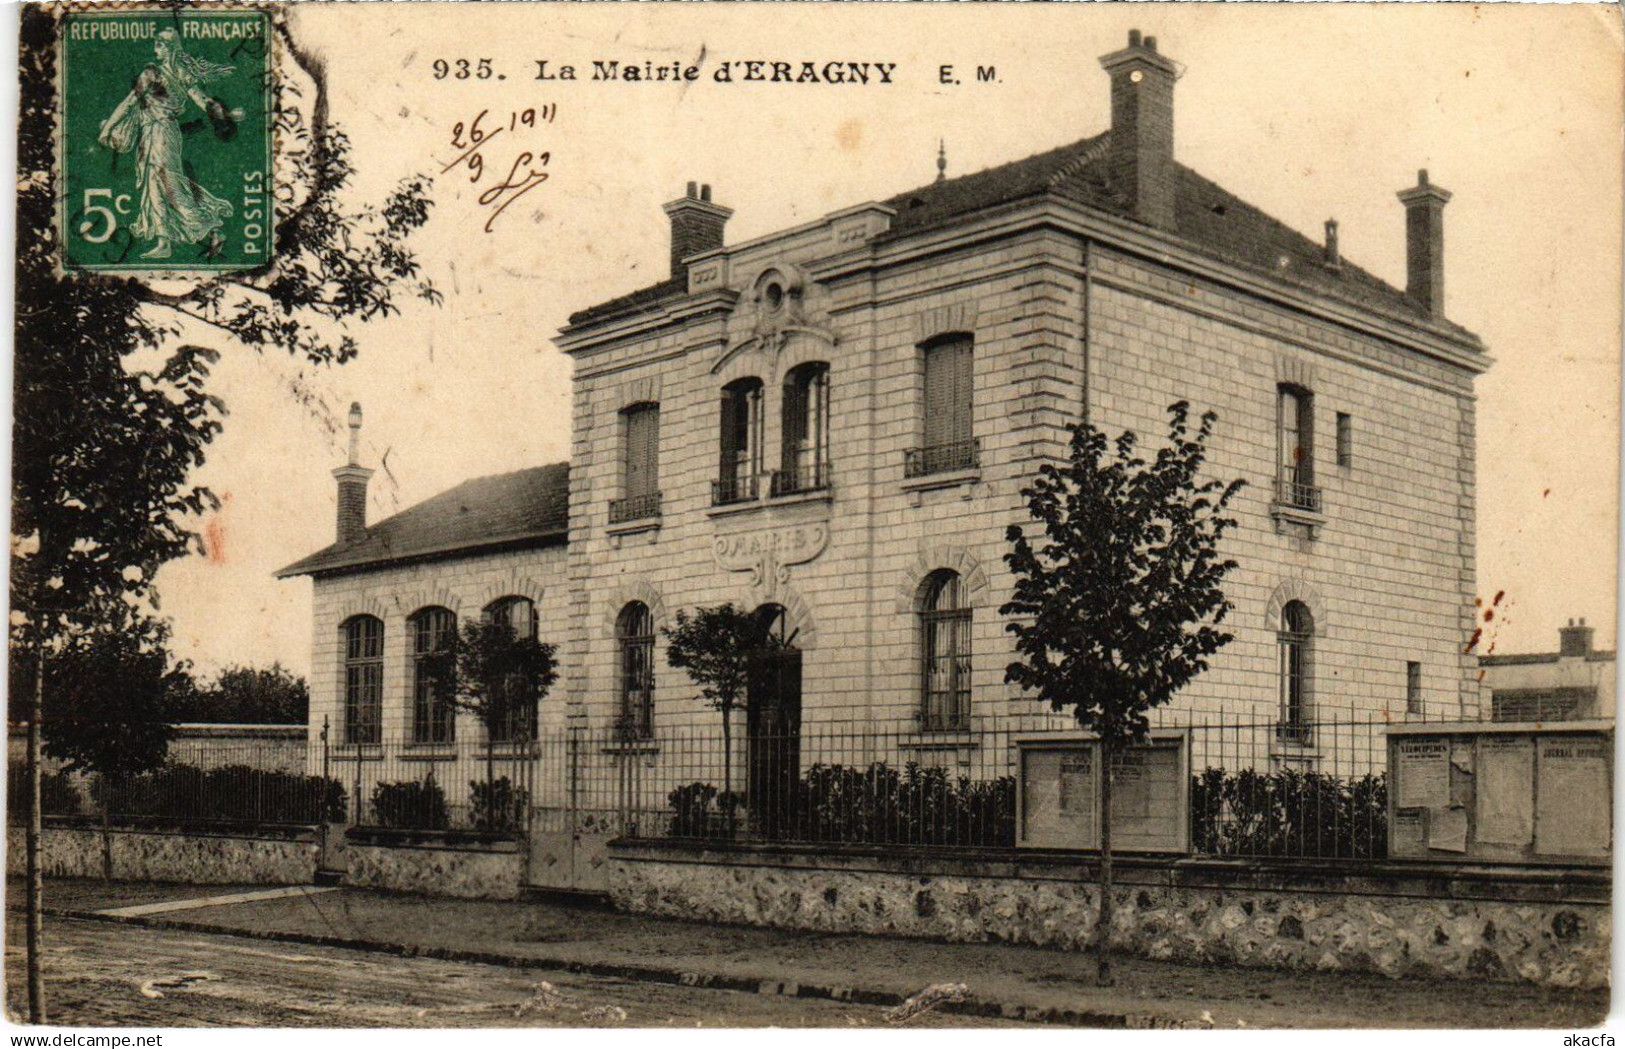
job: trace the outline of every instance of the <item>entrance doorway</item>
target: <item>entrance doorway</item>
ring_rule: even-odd
[[[759,630],[773,642],[753,664],[747,690],[747,799],[754,833],[770,840],[792,837],[797,823],[801,716],[801,652],[794,647],[794,634],[789,632],[784,607],[767,603],[755,612]]]

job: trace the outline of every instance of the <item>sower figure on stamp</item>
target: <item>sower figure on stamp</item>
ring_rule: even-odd
[[[222,103],[203,94],[202,86],[230,75],[234,68],[189,55],[179,46],[173,28],[159,31],[155,43],[156,62],[142,69],[132,90],[100,127],[99,142],[118,153],[136,152],[136,179],[141,201],[133,231],[136,236],[157,241],[142,257],[159,259],[171,257],[174,243],[204,244],[204,255],[213,258],[225,243],[220,228],[233,211],[230,203],[215,196],[187,175],[183,167],[183,133],[180,123],[188,98],[202,109],[219,132],[242,114],[228,113]]]

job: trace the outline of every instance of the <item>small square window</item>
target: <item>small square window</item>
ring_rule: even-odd
[[[1339,411],[1336,415],[1336,462],[1339,467],[1348,467],[1352,465],[1352,420],[1350,414]]]
[[[1420,662],[1414,661],[1408,661],[1406,665],[1406,709],[1408,715],[1420,715],[1424,714],[1421,683],[1421,676],[1422,666]]]

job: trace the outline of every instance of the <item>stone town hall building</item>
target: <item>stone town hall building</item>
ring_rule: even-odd
[[[925,753],[975,748],[986,733],[1057,725],[1053,716],[1002,682],[1012,645],[997,610],[1010,589],[1004,529],[1026,517],[1019,491],[1041,462],[1064,455],[1068,424],[1082,419],[1156,440],[1176,399],[1220,414],[1209,469],[1247,479],[1228,544],[1234,640],[1175,702],[1178,711],[1277,720],[1270,756],[1313,761],[1312,722],[1328,715],[1477,715],[1478,688],[1464,644],[1474,618],[1474,378],[1488,366],[1480,340],[1444,317],[1442,212],[1451,195],[1426,179],[1404,191],[1408,286],[1395,289],[1339,256],[1334,222],[1317,244],[1175,161],[1173,133],[1174,64],[1138,33],[1101,61],[1110,80],[1110,129],[1032,157],[851,207],[744,244],[725,242],[729,212],[702,186],[665,205],[672,240],[668,279],[574,314],[556,342],[575,361],[571,462],[474,479],[373,525],[365,522],[366,467],[339,467],[338,542],[281,571],[314,577],[313,724],[329,719],[344,744],[478,742],[482,727],[451,715],[417,674],[417,659],[466,616],[502,615],[558,645],[563,677],[539,710],[540,726],[614,727],[654,749],[678,732],[716,732],[717,720],[682,673],[667,667],[660,629],[680,609],[731,601],[761,613],[793,646],[774,686],[755,690],[739,730],[750,733],[872,726]]]

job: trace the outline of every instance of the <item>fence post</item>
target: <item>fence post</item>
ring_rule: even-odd
[[[330,822],[327,809],[328,789],[331,782],[330,773],[329,719],[325,714],[320,737],[322,750],[321,781],[317,793],[317,816],[319,824],[319,849],[317,870],[329,870],[329,848]]]
[[[352,826],[359,826],[362,822],[362,765],[363,745],[358,738],[356,745],[354,779],[351,810],[347,823]]]

